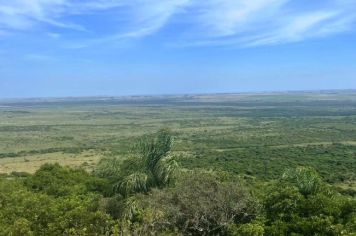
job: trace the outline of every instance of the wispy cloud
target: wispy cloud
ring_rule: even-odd
[[[40,24],[44,24],[51,25],[56,27],[65,28],[76,30],[84,30],[83,26],[73,23],[65,23],[67,22],[56,20],[65,14],[65,7],[69,5],[67,0],[30,0],[32,1],[24,0],[16,0],[8,1],[4,0],[0,2],[0,28],[19,30],[27,30],[32,28]]]
[[[93,45],[119,42],[146,37],[166,28],[170,28],[171,36],[169,42],[161,42],[184,46],[232,45],[237,46],[252,46],[278,44],[300,41],[316,37],[323,37],[353,29],[356,18],[356,3],[352,0],[317,0],[313,1],[301,0],[171,0],[91,0],[84,1],[70,0],[0,0],[0,32],[15,31],[19,30],[25,31],[43,27],[44,34],[54,38],[66,40],[73,48],[88,47]],[[103,26],[92,23],[100,17],[107,18]],[[58,34],[46,30],[46,26],[65,31]],[[177,30],[173,29],[177,24],[181,25]],[[105,28],[105,32],[101,32],[101,28]],[[74,37],[70,31],[76,32]]]
[[[261,19],[268,19],[270,22],[277,10],[279,10],[281,6],[287,2],[287,0],[253,0],[245,1],[241,0],[236,1],[232,0],[208,0],[204,3],[199,2],[196,6],[197,11],[196,18],[199,20],[195,23],[204,29],[202,31],[214,37],[221,37],[234,35],[237,33],[242,32],[247,30],[251,30],[250,26],[261,27],[265,22],[261,22]]]
[[[308,13],[304,14],[285,19],[286,23],[281,26],[275,30],[271,29],[268,33],[263,34],[259,34],[254,37],[248,38],[246,44],[250,46],[262,45],[269,44],[275,44],[289,42],[295,42],[303,40],[308,38],[322,36],[339,31],[339,26],[333,29],[329,28],[331,24],[335,24],[334,19],[338,17],[340,13],[336,11],[323,11],[319,12]]]
[[[344,0],[335,0],[315,1],[311,3],[307,1],[299,1],[285,0],[253,0],[245,1],[223,0],[208,0],[208,5],[204,4],[197,8],[204,9],[195,16],[199,20],[196,23],[200,37],[196,35],[192,36],[191,41],[183,40],[175,45],[182,46],[215,46],[220,45],[239,46],[243,47],[287,43],[300,41],[316,37],[323,37],[332,34],[343,32],[351,29],[356,19],[356,5],[352,1]]]
[[[158,31],[167,24],[171,16],[177,13],[189,4],[190,0],[174,0],[166,1],[144,0],[137,0],[135,1],[122,1],[118,6],[130,12],[130,17],[126,21],[126,31],[116,32],[110,35],[102,37],[98,37],[91,39],[87,40],[83,40],[70,45],[70,47],[77,48],[81,48],[104,43],[113,42],[118,42],[129,39],[135,39],[150,35]],[[100,8],[105,8],[104,5],[100,4]]]

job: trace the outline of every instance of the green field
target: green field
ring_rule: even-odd
[[[90,169],[102,156],[116,156],[124,158],[137,138],[144,134],[154,132],[163,127],[168,127],[173,130],[175,138],[174,153],[184,168],[203,168],[226,171],[266,179],[278,177],[285,169],[301,165],[307,165],[316,168],[330,182],[354,182],[356,178],[356,91],[337,91],[335,92],[306,92],[258,94],[233,94],[145,97],[54,99],[40,99],[1,101],[0,106],[0,172],[22,171],[33,172],[44,162],[58,162],[64,165],[77,166],[83,165]]]

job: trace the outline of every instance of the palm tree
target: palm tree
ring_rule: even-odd
[[[316,193],[321,188],[322,182],[321,178],[320,177],[316,171],[312,168],[308,167],[297,167],[296,169],[292,169],[287,171],[283,174],[282,179],[291,181],[296,186],[300,193],[304,195],[305,196]]]
[[[162,129],[152,137],[148,136],[145,137],[140,140],[135,147],[136,153],[135,151],[134,156],[129,158],[122,163],[120,170],[120,177],[114,186],[115,191],[116,190],[124,196],[127,196],[133,193],[140,192],[148,192],[153,187],[161,188],[167,186],[172,180],[177,168],[177,163],[170,156],[170,152],[172,147],[173,141],[170,131],[166,129]]]

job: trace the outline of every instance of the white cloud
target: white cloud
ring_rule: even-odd
[[[129,5],[132,9],[133,14],[132,18],[133,25],[133,29],[130,31],[118,36],[123,38],[132,37],[140,37],[148,35],[153,33],[157,31],[166,25],[171,16],[178,12],[180,9],[188,4],[190,0],[172,0],[168,1],[146,0],[138,0],[134,1],[130,1]]]
[[[189,4],[190,0],[172,0],[168,1],[146,0],[139,0],[133,1],[127,0],[129,1],[121,1],[120,6],[124,8],[129,10],[131,14],[131,19],[128,19],[128,26],[125,32],[114,33],[108,36],[100,37],[92,39],[87,40],[83,40],[75,43],[71,43],[68,47],[73,48],[81,48],[90,46],[100,44],[111,42],[120,42],[124,40],[131,39],[140,38],[155,33],[167,24],[171,16],[178,12],[181,9]]]
[[[312,2],[304,0],[168,0],[42,0],[0,0],[0,32],[21,30],[25,31],[40,26],[47,26],[56,27],[77,32],[76,36],[66,40],[76,47],[80,47],[117,42],[143,37],[154,34],[165,27],[171,27],[171,18],[182,25],[177,31],[171,30],[175,40],[168,42],[186,46],[222,45],[245,46],[251,46],[276,44],[300,41],[315,37],[321,37],[353,29],[353,25],[356,18],[356,2],[352,0],[316,0]],[[98,27],[89,23],[96,20],[98,16],[106,10],[108,14],[104,16],[113,22],[104,26],[108,28],[105,32],[98,31]],[[43,32],[52,38],[60,38],[48,32]],[[66,38],[66,33],[61,32],[61,40]]]
[[[20,30],[27,30],[41,23],[56,26],[56,27],[72,29],[77,30],[85,30],[82,26],[72,23],[68,23],[59,21],[56,20],[65,13],[65,8],[68,4],[67,0],[13,0],[9,1],[5,0],[0,0],[0,28]]]
[[[197,15],[198,21],[197,23],[204,27],[204,31],[215,37],[220,37],[233,35],[239,32],[242,32],[246,30],[250,30],[248,27],[255,23],[257,27],[259,23],[263,23],[261,19],[265,20],[274,17],[275,11],[288,1],[286,0],[251,0],[247,1],[239,0],[208,0],[202,4],[202,2],[198,3],[199,14]]]
[[[324,11],[318,12],[308,13],[292,17],[289,19],[285,19],[284,25],[277,29],[266,34],[258,35],[254,38],[250,38],[247,43],[250,46],[270,44],[275,44],[287,42],[295,42],[303,40],[307,38],[325,35],[325,34],[332,33],[339,29],[327,30],[330,32],[326,32],[326,29],[329,25],[328,21],[332,21],[331,24],[333,24],[332,20],[339,15],[339,12],[329,11],[331,12]]]
[[[356,6],[355,2],[348,0],[327,0],[315,7],[308,7],[308,2],[298,1],[302,6],[296,5],[297,0],[251,0],[247,1],[239,0],[207,0],[208,4],[203,4],[197,8],[204,9],[194,18],[198,18],[198,30],[200,37],[191,37],[191,40],[182,42],[175,45],[188,46],[207,46],[211,45],[246,46],[252,46],[276,44],[301,41],[307,39],[315,37],[322,37],[352,29],[353,24],[356,16]]]

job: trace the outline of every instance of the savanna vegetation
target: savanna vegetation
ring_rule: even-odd
[[[104,99],[3,101],[0,106],[0,235],[252,235],[356,235],[356,174],[356,92],[343,91],[323,93],[187,96],[183,97],[109,98]]]

